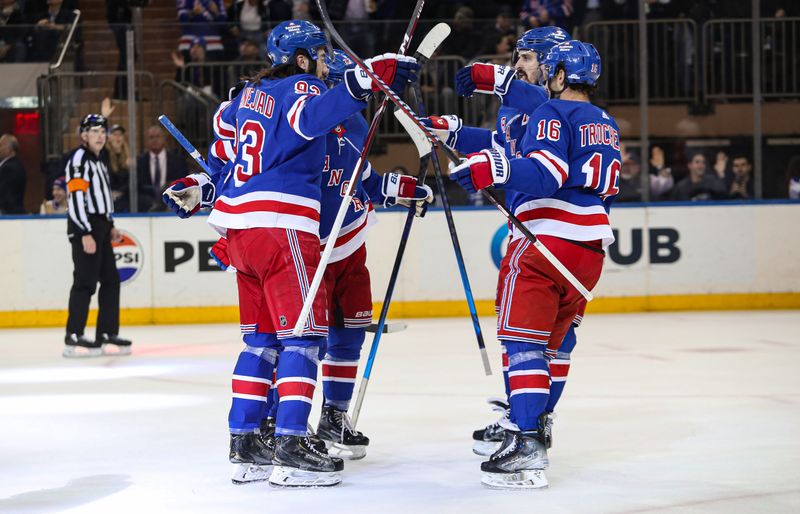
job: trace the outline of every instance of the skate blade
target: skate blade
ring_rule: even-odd
[[[501,442],[483,441],[474,441],[473,447],[473,451],[476,455],[485,456],[490,456],[496,452],[502,444]]]
[[[68,346],[63,349],[62,355],[63,357],[72,358],[85,358],[102,356],[103,354],[101,348],[94,348],[74,347]]]
[[[261,465],[243,463],[235,466],[234,472],[231,480],[233,484],[240,485],[251,483],[262,482],[268,480],[273,470],[273,466],[271,465],[259,466]]]
[[[484,473],[482,478],[481,483],[490,488],[495,489],[524,490],[529,489],[538,489],[547,488],[549,484],[543,470],[526,470],[512,473]]]
[[[337,485],[341,482],[341,472],[322,472],[303,470],[296,468],[281,466],[274,466],[273,470],[269,478],[270,485],[278,487],[329,487]]]
[[[106,356],[126,356],[131,354],[131,346],[119,346],[112,344],[102,344],[102,354]]]
[[[347,460],[358,460],[364,458],[366,455],[366,446],[360,445],[352,445],[350,446],[330,441],[325,441],[329,456],[334,457],[338,457]]]

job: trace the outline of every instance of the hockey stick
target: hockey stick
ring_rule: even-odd
[[[491,368],[476,308],[473,294],[471,288],[451,209],[446,192],[441,169],[437,153],[433,151],[430,155],[437,187],[439,190],[448,228],[453,246],[456,260],[475,333],[486,376],[492,375]],[[412,90],[417,106],[417,114],[422,117],[427,115],[419,81],[416,81],[412,86]],[[423,59],[428,60],[423,56],[416,56],[419,62]]]
[[[384,97],[372,118],[362,151],[350,178],[347,189],[335,219],[324,250],[319,262],[304,302],[302,309],[292,333],[296,337],[300,336],[306,323],[332,253],[342,225],[351,201],[356,193],[361,177],[361,173],[379,126],[384,111],[388,102],[388,97]],[[415,31],[424,6],[425,0],[417,0],[416,6],[406,31],[398,53],[405,54],[409,43]],[[323,0],[317,0],[318,7],[328,21],[326,23],[326,29],[330,25],[329,30],[333,27],[324,4]]]
[[[411,228],[415,217],[415,202],[411,203],[404,226],[384,298],[376,329],[362,376],[353,410],[352,420],[353,428],[357,424],[379,345],[388,314],[394,290],[399,274],[400,268],[409,237]],[[418,60],[423,59],[427,61],[450,33],[450,27],[444,23],[439,23],[425,37],[419,46],[415,56]],[[429,156],[420,155],[420,183],[424,183],[428,167]],[[420,61],[421,66],[425,63]]]
[[[398,120],[405,128],[420,151],[420,157],[425,156],[433,150],[433,146],[439,147],[450,161],[456,165],[461,164],[461,159],[448,147],[429,129],[418,120],[415,113],[405,102],[365,65],[364,61],[357,56],[347,44],[336,30],[326,10],[322,5],[322,0],[317,0],[321,16],[326,28],[341,48],[373,81],[397,107],[395,114]],[[566,280],[582,294],[587,301],[591,301],[593,297],[591,293],[524,225],[516,216],[505,208],[489,188],[485,188],[480,191],[540,252],[560,273]]]
[[[167,116],[162,114],[157,119],[182,147],[198,164],[210,177],[211,172],[206,163],[203,159],[199,152],[185,137],[181,132],[171,121]]]

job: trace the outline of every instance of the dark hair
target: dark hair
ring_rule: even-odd
[[[743,153],[737,153],[736,155],[735,153],[731,159],[731,163],[737,159],[744,159],[749,163],[747,164],[752,164],[750,158],[746,155]]]
[[[695,157],[699,155],[702,157],[707,161],[708,161],[704,152],[699,150],[689,150],[687,154],[687,163],[692,161]]]
[[[270,66],[264,68],[250,76],[242,77],[242,80],[252,83],[257,83],[264,79],[280,79],[299,74],[309,73],[310,74],[316,74],[316,61],[310,59],[310,53],[303,49],[297,49],[292,59],[288,62],[274,67]],[[296,57],[302,55],[309,58],[311,65],[308,71],[305,71],[297,65]]]

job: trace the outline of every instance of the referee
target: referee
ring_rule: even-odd
[[[69,315],[66,329],[64,357],[87,357],[108,354],[130,354],[131,342],[118,337],[120,285],[112,243],[122,239],[112,220],[113,207],[104,147],[107,139],[107,122],[104,116],[97,114],[88,114],[80,124],[81,145],[69,155],[66,167],[68,197],[68,235],[72,248],[72,259],[74,264],[73,281],[69,301]],[[99,309],[95,341],[89,340],[84,335],[91,297],[100,282],[98,296]]]

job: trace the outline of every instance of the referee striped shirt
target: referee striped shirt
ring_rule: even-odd
[[[68,215],[77,230],[77,235],[81,236],[91,233],[92,229],[89,216],[94,215],[106,216],[110,221],[113,211],[113,203],[109,183],[108,169],[104,161],[83,147],[79,147],[71,155],[66,166],[66,172],[68,196]]]

